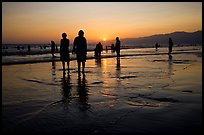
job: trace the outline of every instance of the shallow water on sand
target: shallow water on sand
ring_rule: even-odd
[[[193,132],[199,130],[202,124],[201,120],[202,104],[202,56],[189,53],[183,54],[173,54],[171,58],[166,55],[127,56],[119,59],[113,58],[91,59],[86,62],[85,76],[78,77],[76,61],[70,61],[70,72],[63,75],[61,62],[54,62],[16,65],[2,66],[2,128],[4,133],[16,133],[20,132],[35,133],[166,133],[167,131],[171,133],[180,133]]]

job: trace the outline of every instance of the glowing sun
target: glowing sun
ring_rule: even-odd
[[[106,41],[108,39],[104,38],[103,37],[103,41]]]

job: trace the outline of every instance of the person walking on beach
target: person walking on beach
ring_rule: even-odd
[[[116,37],[116,43],[115,48],[117,56],[118,59],[120,56],[120,42],[119,37]]]
[[[51,41],[51,49],[52,57],[56,57],[54,56],[55,50],[55,42],[53,41]]]
[[[78,74],[80,77],[80,72],[81,62],[82,64],[82,72],[84,76],[85,65],[87,52],[87,41],[85,37],[84,36],[84,32],[85,31],[81,30],[78,32],[78,36],[74,39],[74,43],[72,44],[74,44],[72,53],[76,53],[76,55],[78,66]]]
[[[169,38],[169,53],[167,54],[171,55],[172,52],[173,42],[171,38]]]
[[[69,52],[69,39],[65,37],[67,37],[67,34],[66,33],[62,33],[62,38],[60,42],[60,60],[62,61],[63,71],[64,73],[65,71],[65,62],[67,62],[68,71],[69,73],[69,63],[70,59]]]

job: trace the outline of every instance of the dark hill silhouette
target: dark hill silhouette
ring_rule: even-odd
[[[202,31],[190,32],[189,32],[180,31],[171,33],[163,34],[158,34],[150,36],[137,38],[127,38],[121,39],[121,45],[130,46],[147,47],[153,47],[157,41],[161,46],[166,46],[168,45],[168,41],[169,37],[171,37],[175,45],[185,45],[198,44],[202,44]],[[115,41],[111,41],[111,43],[113,42]]]

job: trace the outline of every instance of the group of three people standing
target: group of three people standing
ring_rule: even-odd
[[[84,34],[83,30],[81,30],[78,32],[78,36],[74,39],[74,43],[72,53],[74,54],[75,52],[76,56],[78,65],[78,74],[80,75],[81,70],[80,66],[81,68],[81,62],[82,64],[82,72],[84,76],[85,62],[86,62],[87,48],[87,42],[85,36],[84,38]],[[63,71],[64,73],[65,71],[65,62],[67,62],[68,71],[69,73],[69,63],[70,59],[69,52],[69,44],[70,42],[68,38],[67,39],[67,35],[68,34],[64,33],[62,34],[62,38],[60,42],[60,60],[62,61]]]

